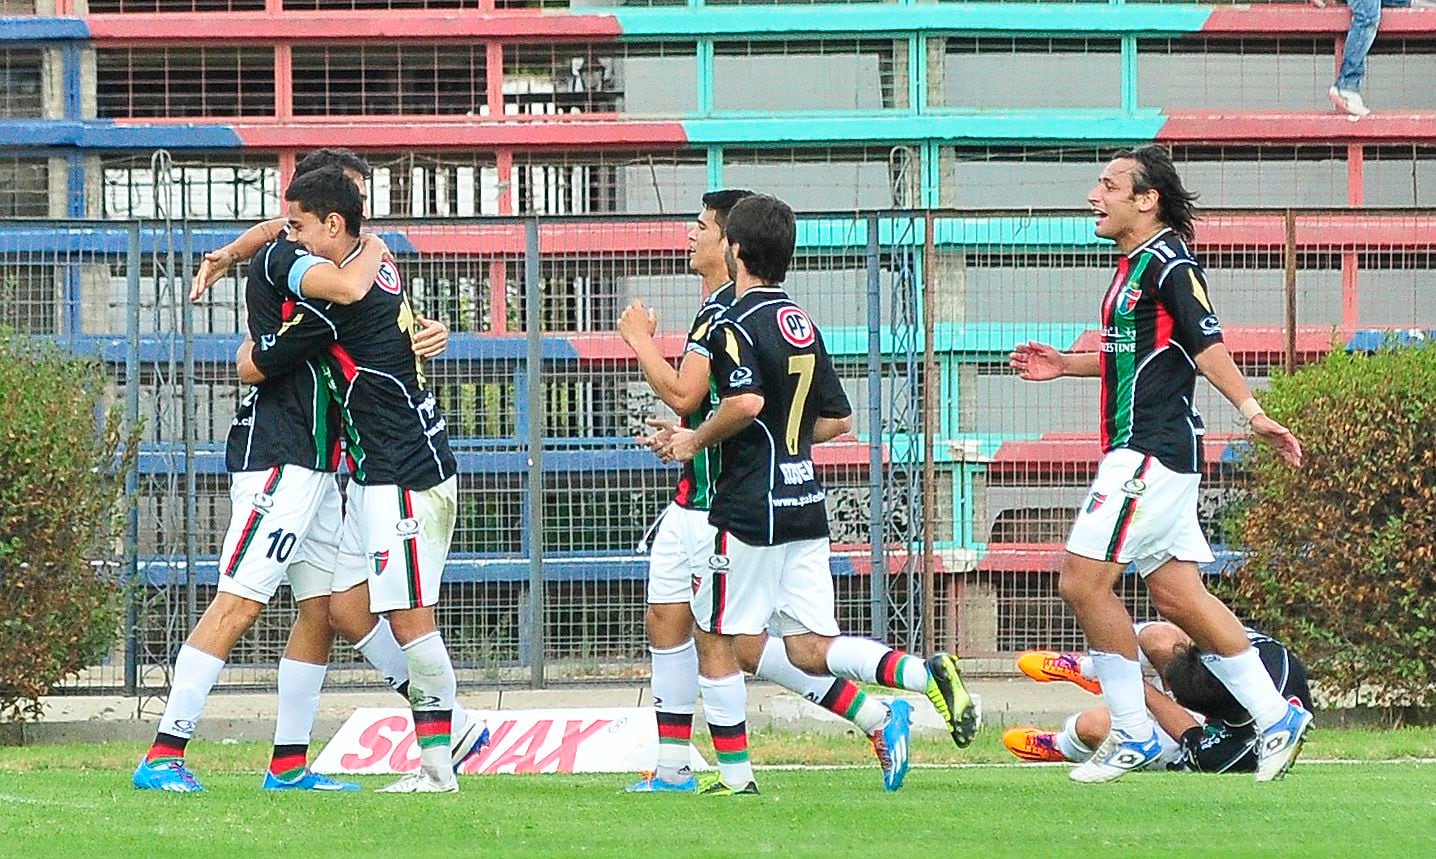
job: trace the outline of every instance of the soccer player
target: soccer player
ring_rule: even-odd
[[[1145,689],[1148,707],[1157,725],[1162,752],[1155,765],[1169,770],[1216,773],[1253,773],[1257,767],[1256,736],[1251,717],[1201,661],[1200,654],[1189,637],[1171,623],[1155,622],[1136,626],[1141,661],[1158,675]],[[1014,728],[1003,734],[1006,747],[1023,760],[1080,762],[1088,760],[1110,731],[1110,711],[1100,706],[1072,715],[1058,733],[1029,728]],[[1283,643],[1248,628],[1245,634],[1260,655],[1264,668],[1284,697],[1310,710],[1312,705],[1305,666]],[[1091,659],[1080,654],[1033,651],[1019,658],[1019,669],[1040,682],[1067,681],[1098,692]]]
[[[1066,376],[1100,376],[1103,460],[1066,545],[1058,589],[1085,631],[1113,730],[1092,757],[1069,774],[1078,782],[1107,782],[1152,762],[1161,752],[1147,708],[1131,619],[1112,588],[1128,564],[1135,563],[1160,613],[1188,633],[1204,652],[1202,660],[1253,717],[1260,736],[1257,781],[1269,781],[1284,776],[1298,753],[1312,716],[1280,695],[1234,614],[1204,588],[1198,565],[1214,560],[1197,520],[1198,488],[1202,472],[1202,419],[1191,402],[1198,371],[1238,408],[1258,439],[1273,444],[1287,463],[1301,465],[1301,445],[1288,429],[1265,415],[1222,341],[1221,326],[1208,297],[1204,272],[1186,245],[1194,236],[1194,195],[1184,188],[1167,151],[1155,145],[1119,152],[1104,169],[1087,199],[1096,215],[1096,235],[1113,240],[1123,255],[1101,305],[1101,352],[1063,354],[1047,344],[1033,342],[1017,345],[1009,361],[1024,380],[1041,381]]]
[[[241,403],[227,440],[227,469],[233,474],[232,521],[221,558],[220,593],[177,658],[172,691],[157,737],[133,778],[137,788],[187,792],[202,789],[184,762],[184,752],[209,693],[235,641],[254,621],[283,576],[289,579],[299,612],[279,667],[275,746],[263,784],[265,790],[337,790],[358,789],[307,771],[307,751],[335,628],[339,628],[402,694],[407,689],[407,662],[388,627],[369,614],[362,558],[338,556],[342,500],[333,476],[339,453],[337,406],[330,400],[322,365],[312,361],[305,372],[282,377],[252,388]],[[250,337],[277,330],[294,310],[286,279],[305,251],[282,237],[263,248],[262,263],[251,268],[245,290]],[[368,291],[362,280],[369,272],[356,266],[337,279],[332,268],[299,274],[306,290],[350,301]],[[363,197],[368,165],[348,150],[317,150],[298,163],[296,176],[327,166],[341,169]],[[456,769],[485,743],[486,727],[456,708],[452,764]],[[441,353],[447,340],[447,328],[435,321],[414,341],[415,352],[423,358]],[[273,544],[262,557],[256,546],[265,530]],[[276,468],[290,477],[264,491]],[[209,286],[200,275],[191,296],[199,298]],[[346,591],[337,598],[338,607],[331,607],[330,590]]]
[[[717,448],[700,451],[692,461],[684,463],[674,499],[660,517],[653,540],[649,566],[647,628],[652,659],[652,689],[660,735],[657,770],[630,787],[629,792],[693,792],[698,787],[689,765],[692,724],[698,693],[698,659],[693,640],[692,583],[704,576],[717,532],[708,521],[708,512],[721,463]],[[653,340],[657,318],[636,299],[619,319],[619,331],[637,357],[645,377],[658,396],[681,417],[682,427],[696,428],[712,411],[717,399],[705,341],[718,314],[732,303],[734,291],[724,254],[724,229],[731,207],[752,193],[741,189],[705,193],[701,211],[688,234],[691,270],[700,275],[704,300],[690,328],[681,362],[675,370]],[[855,723],[871,741],[884,772],[884,784],[892,790],[900,786],[899,762],[888,750],[905,745],[910,725],[910,705],[900,700],[890,706],[872,703],[851,680],[805,674],[790,663],[781,638],[767,637],[756,664],[743,663],[744,670],[775,682]]]
[[[834,618],[825,496],[812,461],[811,445],[849,431],[852,412],[817,327],[782,288],[795,247],[795,217],[786,203],[762,194],[739,201],[728,214],[726,255],[735,286],[735,302],[718,316],[705,341],[720,403],[695,430],[664,425],[648,443],[662,458],[689,462],[701,451],[719,444],[722,461],[708,519],[716,530],[711,553],[691,601],[696,622],[700,686],[719,764],[720,780],[702,792],[711,795],[757,794],[747,748],[746,695],[741,665],[759,663],[768,632],[781,636],[788,658],[799,670],[927,694],[960,747],[971,743],[977,714],[951,655],[937,654],[926,662],[870,640],[841,636]],[[888,749],[895,763],[888,787],[900,786],[908,764],[905,742]],[[869,698],[862,705],[880,711],[881,705]]]
[[[436,623],[434,610],[457,513],[456,463],[448,445],[446,425],[411,347],[417,324],[395,265],[385,259],[371,289],[357,303],[342,305],[306,299],[302,275],[286,279],[298,299],[294,317],[277,331],[241,347],[238,358],[241,381],[252,383],[303,368],[307,359],[323,354],[331,366],[329,382],[340,403],[353,471],[340,551],[366,556],[370,610],[385,617],[406,658],[409,679],[408,692],[421,756],[420,769],[381,791],[395,793],[457,792],[449,750],[456,688],[453,666]],[[362,205],[355,184],[338,171],[328,167],[296,178],[287,191],[290,236],[316,258],[307,268],[345,263],[358,252]]]

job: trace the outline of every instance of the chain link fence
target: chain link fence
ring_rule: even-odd
[[[1062,543],[1098,461],[1096,380],[1023,383],[1005,367],[1012,345],[1034,339],[1071,351],[1096,348],[1098,305],[1117,257],[1110,244],[1096,240],[1086,213],[932,210],[802,215],[789,290],[821,326],[855,410],[855,436],[821,447],[816,457],[828,487],[839,620],[844,629],[920,650],[955,648],[979,670],[1009,671],[1011,652],[1034,647],[1078,648],[1082,633],[1055,591]],[[662,349],[675,360],[700,297],[698,279],[687,271],[686,223],[666,216],[375,221],[397,258],[418,311],[451,327],[450,345],[429,371],[460,463],[460,510],[439,618],[464,683],[519,684],[646,677],[648,664],[643,627],[645,558],[634,548],[671,495],[677,473],[632,443],[647,416],[667,416],[615,329],[622,307],[637,298],[656,310]],[[202,252],[224,245],[247,225],[237,223],[0,221],[0,324],[17,334],[53,338],[109,368],[111,397],[144,425],[129,549],[130,623],[111,657],[74,678],[64,691],[163,692],[174,653],[214,592],[218,552],[230,512],[222,446],[241,393],[232,362],[244,323],[242,270],[230,273],[197,305],[185,298]],[[1293,368],[1334,348],[1367,348],[1386,329],[1436,329],[1429,293],[1436,246],[1436,211],[1366,210],[1206,211],[1197,242],[1230,349],[1259,389],[1277,368]],[[1200,512],[1221,564],[1235,550],[1222,530],[1221,512],[1238,487],[1242,440],[1235,411],[1203,382],[1196,403],[1206,417],[1208,465]],[[270,685],[295,609],[284,589],[235,651],[220,683],[229,688]],[[338,646],[330,685],[377,685],[349,648]],[[1139,618],[1153,616],[1138,580],[1128,575],[1120,587]]]

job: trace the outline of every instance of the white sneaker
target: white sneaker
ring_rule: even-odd
[[[1281,779],[1291,767],[1305,740],[1305,736],[1314,718],[1310,713],[1296,703],[1289,703],[1287,711],[1281,721],[1261,732],[1257,740],[1258,764],[1255,780],[1260,783]]]
[[[463,764],[470,758],[481,751],[490,742],[490,732],[482,720],[471,715],[462,727],[456,725],[451,745],[451,757],[452,769],[455,774],[459,773]]]
[[[1114,781],[1131,772],[1143,769],[1157,760],[1161,753],[1161,745],[1154,732],[1144,741],[1135,740],[1121,730],[1113,729],[1090,758],[1068,773],[1071,780],[1083,783],[1096,783]]]
[[[1337,110],[1356,117],[1367,117],[1371,112],[1365,105],[1359,93],[1347,90],[1343,90],[1333,85],[1328,92],[1328,97]]]
[[[422,767],[418,770],[375,792],[400,794],[417,793],[450,793],[459,791],[459,784],[451,770],[441,773],[432,773]]]

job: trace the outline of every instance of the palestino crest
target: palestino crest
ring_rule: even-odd
[[[791,345],[797,348],[807,348],[815,342],[816,332],[814,326],[804,312],[799,307],[789,306],[778,311],[776,318],[778,329],[783,338]]]
[[[1095,513],[1103,504],[1107,498],[1106,494],[1095,492],[1091,492],[1085,511],[1089,514]]]
[[[382,262],[374,282],[376,286],[388,293],[397,295],[402,292],[401,280],[397,268],[391,261],[386,259]]]

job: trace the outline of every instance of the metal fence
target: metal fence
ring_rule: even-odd
[[[839,617],[844,629],[917,649],[955,648],[979,670],[1007,670],[1013,650],[1081,645],[1081,633],[1055,592],[1060,546],[1097,463],[1095,379],[1024,384],[1005,368],[1014,343],[1038,339],[1068,350],[1095,346],[1097,307],[1117,256],[1111,245],[1094,239],[1088,215],[1073,212],[885,211],[802,216],[790,290],[821,326],[856,412],[855,438],[825,446],[817,457],[829,490]],[[430,372],[460,465],[460,512],[439,618],[464,682],[517,683],[643,677],[648,666],[643,630],[645,561],[634,548],[670,495],[677,474],[632,443],[646,416],[665,414],[614,329],[619,312],[634,297],[657,309],[662,347],[675,359],[699,295],[697,278],[687,272],[686,224],[673,218],[609,217],[374,222],[399,260],[418,311],[447,322],[454,336]],[[112,398],[145,424],[127,566],[135,586],[130,627],[109,659],[74,678],[67,690],[164,690],[172,656],[214,591],[219,546],[230,514],[222,446],[242,390],[231,367],[243,322],[242,271],[230,274],[198,305],[184,300],[199,255],[230,240],[246,225],[217,223],[0,221],[0,325],[27,335],[52,337],[109,367]],[[1334,348],[1362,348],[1378,328],[1436,328],[1429,296],[1436,245],[1436,212],[1365,210],[1207,211],[1197,242],[1232,353],[1259,388],[1277,367],[1293,368]],[[1238,486],[1241,441],[1234,410],[1203,382],[1197,396],[1209,428],[1202,514],[1214,547],[1230,551],[1219,514]],[[270,685],[295,609],[283,590],[234,652],[223,685]],[[378,681],[340,644],[330,684],[370,685]],[[1140,617],[1152,614],[1139,582],[1129,575],[1120,587]]]

